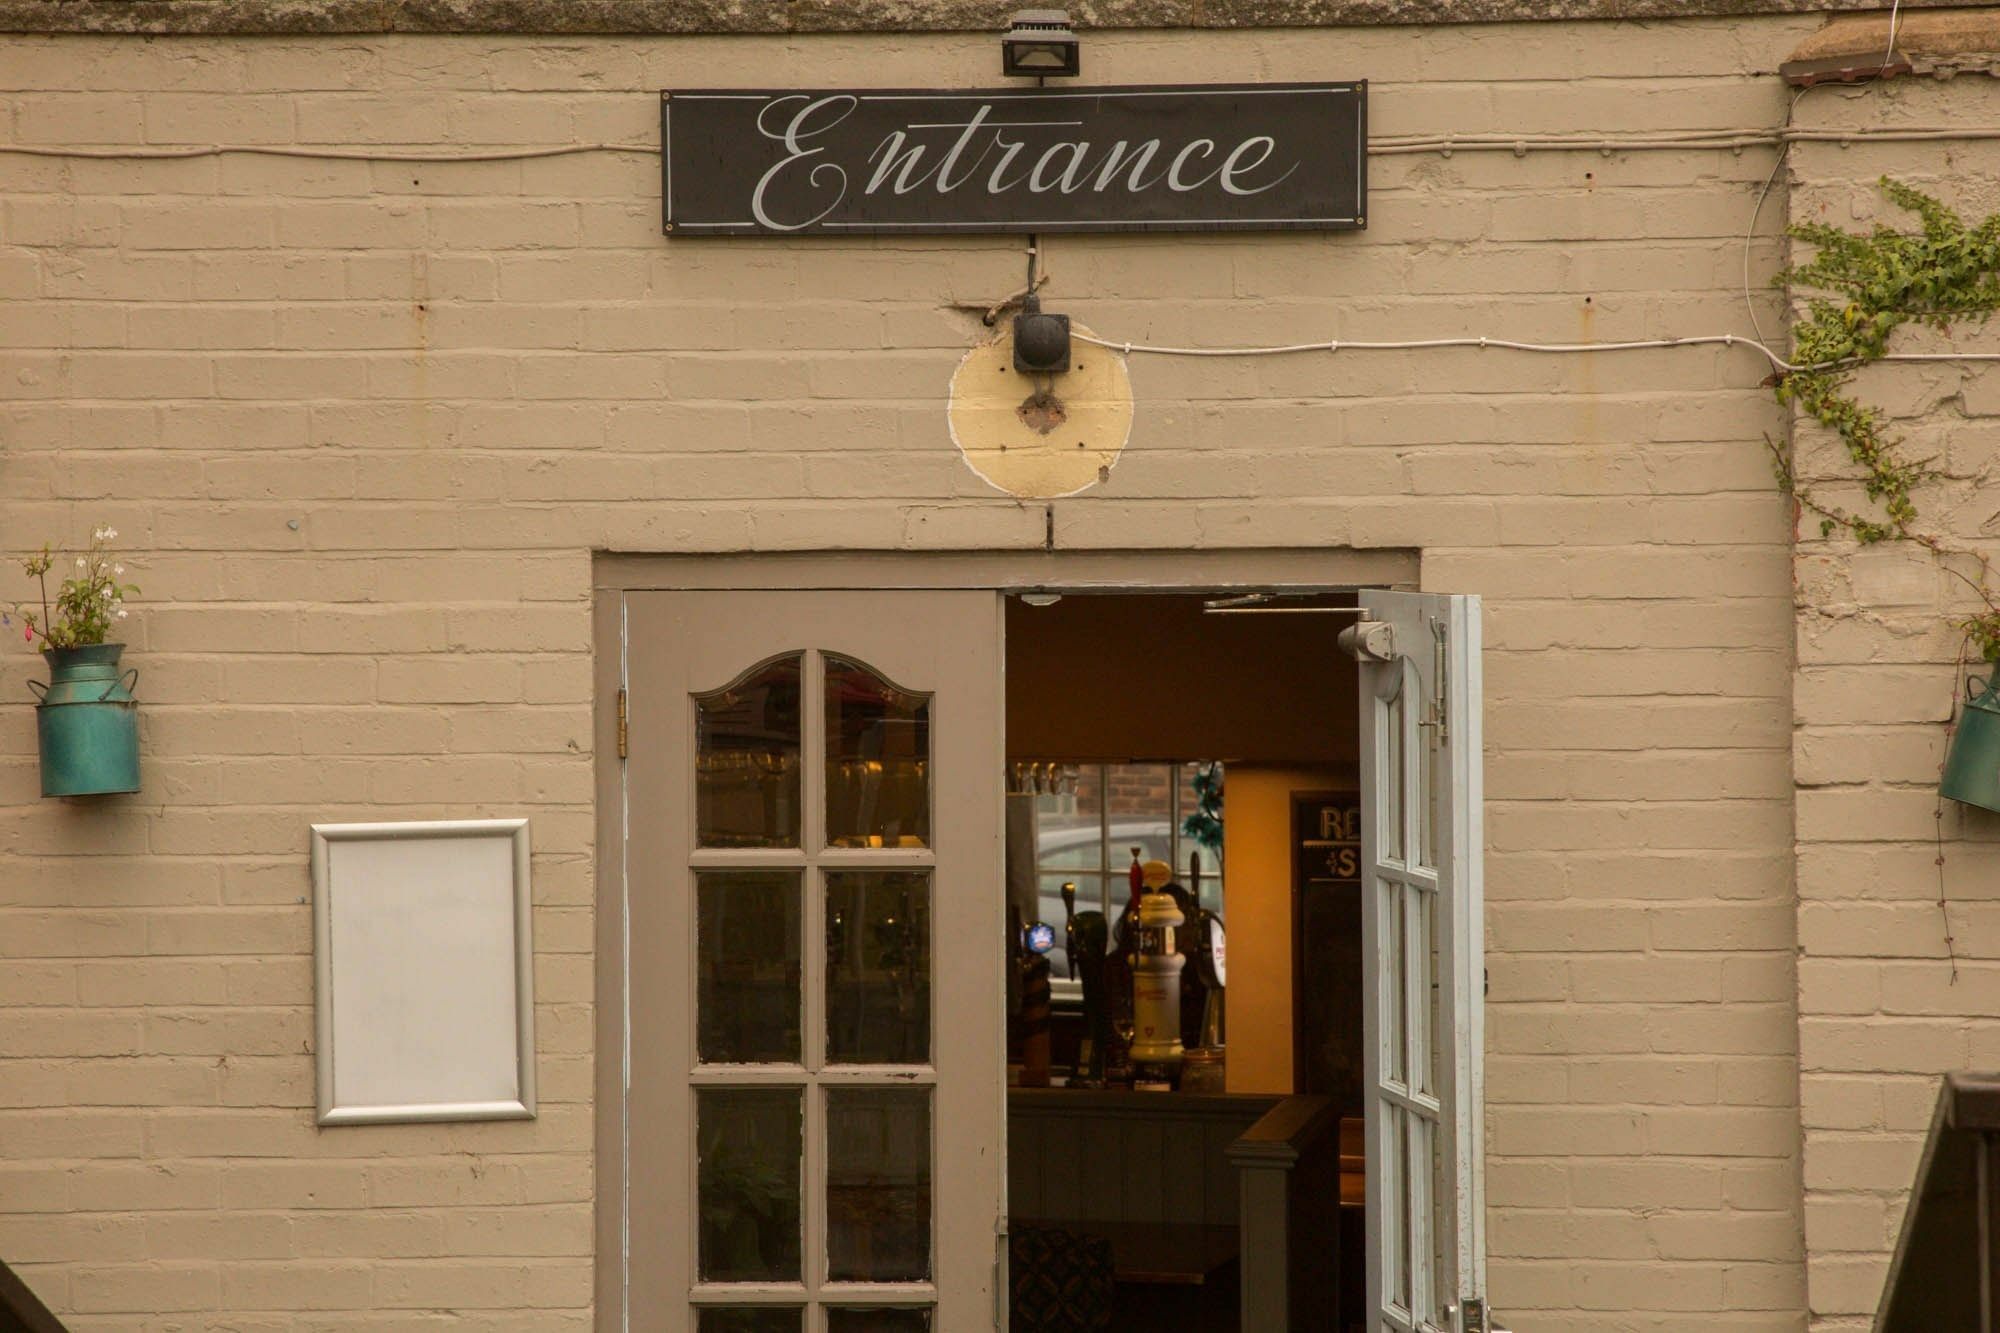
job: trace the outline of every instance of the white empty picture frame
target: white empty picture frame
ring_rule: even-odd
[[[532,1118],[535,1112],[529,833],[526,819],[312,825],[319,1125],[385,1122]]]

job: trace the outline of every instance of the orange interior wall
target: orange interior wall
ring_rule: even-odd
[[[1334,786],[1338,770],[1326,767],[1263,767],[1232,765],[1227,768],[1224,807],[1224,858],[1228,955],[1226,1088],[1231,1092],[1289,1094],[1294,1090],[1292,793]]]

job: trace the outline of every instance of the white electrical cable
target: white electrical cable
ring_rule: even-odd
[[[1790,146],[1789,140],[1781,148],[1760,190],[1746,229],[1742,250],[1742,284],[1747,313],[1753,332],[1759,341],[1764,341],[1765,335],[1758,318],[1750,284],[1750,260],[1757,222],[1767,198],[1789,156]],[[1787,129],[1791,128],[1790,124],[1800,102],[1816,85],[1808,85],[1799,89],[1792,99],[1787,114]]]
[[[1073,339],[1128,354],[1145,354],[1193,357],[1249,357],[1348,351],[1412,351],[1446,349],[1500,350],[1534,354],[1587,354],[1707,346],[1742,347],[1759,353],[1775,371],[1824,370],[1858,363],[1852,359],[1820,364],[1792,364],[1758,339],[1731,334],[1589,343],[1546,343],[1476,336],[1410,340],[1332,340],[1264,346],[1194,347],[1153,344],[1105,338],[1073,329]],[[1868,362],[2000,362],[2000,352],[1980,353],[1893,353]]]
[[[1885,74],[1894,57],[1901,0],[1893,0],[1888,26],[1888,41],[1883,60],[1883,68]]]
[[[1738,151],[1763,147],[1781,148],[1797,142],[1853,143],[1862,142],[1890,143],[2000,140],[2000,126],[1932,126],[1837,130],[1761,129],[1706,130],[1629,136],[1558,134],[1530,135],[1486,134],[1375,137],[1367,148],[1372,156],[1504,152],[1522,156],[1535,151],[1594,151],[1605,155],[1641,151]],[[0,154],[62,159],[119,160],[177,160],[232,155],[308,159],[450,164],[515,161],[596,153],[661,155],[658,145],[608,142],[596,142],[463,152],[387,148],[327,148],[275,145],[197,145],[153,147],[81,147],[0,143]]]
[[[468,152],[430,152],[385,148],[351,149],[255,145],[196,145],[155,148],[88,148],[0,143],[0,153],[38,157],[107,160],[177,160],[229,155],[244,155],[323,160],[380,161],[406,163],[474,163],[538,159],[599,152],[660,155],[658,146],[601,142]]]

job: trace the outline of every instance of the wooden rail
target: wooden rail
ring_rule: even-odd
[[[4,1261],[0,1261],[0,1333],[67,1333],[66,1328],[25,1283]]]
[[[1939,1333],[1943,1330],[2000,1333],[2000,1074],[1957,1073],[1945,1075],[1874,1325],[1876,1333]]]
[[[1334,1098],[1296,1095],[1280,1102],[1229,1147],[1228,1157],[1239,1173],[1241,1244],[1241,1328],[1266,1333],[1336,1327],[1341,1300],[1341,1211],[1362,1206],[1360,1121],[1342,1119]]]

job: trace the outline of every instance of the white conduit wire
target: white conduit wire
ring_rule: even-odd
[[[1588,343],[1546,343],[1491,337],[1472,336],[1406,340],[1357,340],[1339,339],[1282,345],[1201,348],[1153,344],[1099,337],[1073,328],[1071,338],[1128,355],[1141,354],[1192,357],[1251,357],[1314,353],[1417,351],[1447,349],[1503,350],[1521,353],[1565,355],[1666,349],[1705,346],[1742,347],[1759,353],[1777,373],[1833,369],[1859,363],[1854,360],[1814,364],[1792,364],[1758,339],[1730,334]],[[1949,363],[1970,362],[2000,362],[2000,352],[1891,354],[1868,361]]]
[[[1893,143],[2000,140],[2000,126],[1928,126],[1829,130],[1795,128],[1694,130],[1631,136],[1562,134],[1497,134],[1382,136],[1369,140],[1368,152],[1376,156],[1501,152],[1522,156],[1535,151],[1592,151],[1607,155],[1637,151],[1691,151],[1781,148],[1794,143]],[[0,154],[61,159],[120,160],[179,160],[231,155],[306,159],[448,164],[517,161],[597,153],[660,156],[661,147],[651,144],[594,142],[470,151],[431,151],[392,147],[350,148],[274,145],[196,145],[149,147],[86,147],[0,143]]]
[[[262,145],[195,145],[153,148],[120,147],[100,148],[11,144],[0,144],[0,153],[38,157],[107,160],[176,160],[231,155],[408,163],[477,163],[526,160],[595,153],[659,155],[662,149],[654,145],[599,142],[524,148],[445,152],[379,148],[349,149]]]

